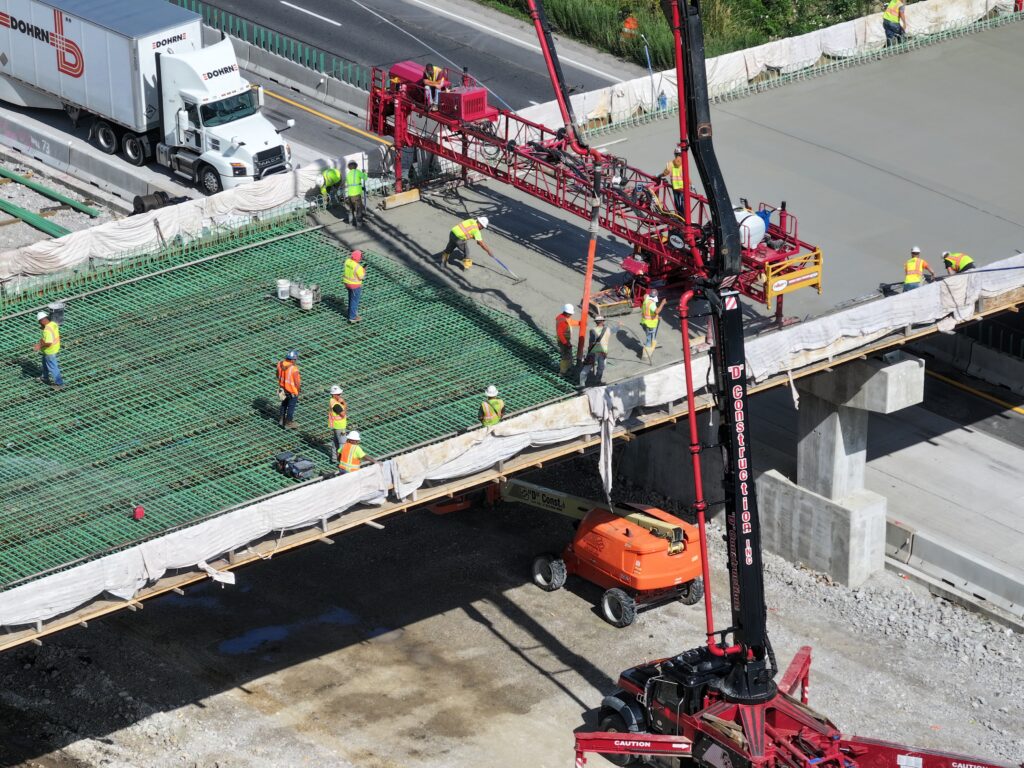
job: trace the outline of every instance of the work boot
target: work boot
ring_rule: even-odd
[[[287,429],[297,429],[298,425],[293,421],[289,421],[284,424],[284,428]]]
[[[442,265],[447,266],[449,259],[450,254],[448,251],[444,251],[441,256]]]
[[[57,391],[63,390],[63,385],[60,385],[52,383],[48,385],[54,390]]]

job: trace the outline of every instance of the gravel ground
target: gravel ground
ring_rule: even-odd
[[[7,169],[22,175],[28,175],[32,180],[43,184],[75,200],[85,203],[101,212],[100,216],[95,219],[12,181],[0,184],[0,198],[33,212],[41,213],[54,212],[45,218],[73,232],[106,222],[115,217],[106,205],[94,197],[86,197],[74,190],[66,187],[55,177],[41,174],[38,169],[20,162],[13,156],[3,153],[0,157],[0,163]],[[19,248],[51,237],[8,214],[0,212],[0,251]]]
[[[702,609],[675,604],[642,614],[632,627],[619,631],[602,622],[593,607],[600,592],[583,583],[549,594],[529,584],[529,562],[538,552],[555,551],[572,535],[569,520],[511,505],[441,516],[416,513],[392,519],[384,532],[362,529],[340,537],[333,546],[313,546],[240,570],[235,588],[207,584],[148,603],[141,612],[118,614],[0,657],[0,764],[42,768],[170,766],[236,768],[309,765],[369,768],[462,766],[543,768],[572,765],[571,732],[582,726],[593,727],[594,710],[623,667],[698,645],[702,637]],[[814,645],[810,703],[850,733],[1017,762],[1024,760],[1024,639],[887,572],[855,591],[766,554],[770,631],[782,666],[802,644]],[[530,478],[579,493],[596,493],[595,462],[588,456]],[[720,528],[711,541],[716,603],[726,587]],[[650,494],[624,488],[622,499],[658,503]]]

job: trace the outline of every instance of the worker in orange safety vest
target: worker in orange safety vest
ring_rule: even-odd
[[[369,458],[361,446],[361,437],[358,430],[353,430],[349,433],[346,441],[338,452],[338,466],[341,473],[344,474],[356,471],[360,468],[362,459]]]
[[[555,321],[556,337],[560,354],[560,372],[563,376],[569,371],[573,363],[573,352],[572,347],[573,337],[572,328],[579,328],[580,322],[573,317],[575,310],[573,304],[566,303],[561,313],[556,316]]]
[[[924,280],[924,273],[926,272],[932,277],[934,277],[934,273],[926,261],[920,256],[921,250],[918,246],[913,246],[911,253],[911,257],[905,262],[905,276],[903,286],[903,293],[919,288]]]
[[[298,352],[294,349],[287,353],[286,358],[277,364],[277,377],[279,389],[279,398],[281,402],[279,416],[279,423],[282,428],[293,429],[297,426],[294,421],[295,410],[301,386],[301,378],[297,362]]]
[[[949,252],[947,251],[943,253],[943,260],[948,274],[955,274],[971,270],[975,268],[975,264],[972,257],[964,253],[958,252]]]

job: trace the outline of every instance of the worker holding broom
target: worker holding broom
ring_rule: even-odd
[[[447,266],[450,256],[457,250],[462,252],[464,260],[467,256],[467,242],[474,239],[484,251],[493,258],[496,258],[490,248],[482,239],[482,231],[489,226],[489,219],[485,216],[464,220],[450,230],[449,239],[441,255],[442,264]]]

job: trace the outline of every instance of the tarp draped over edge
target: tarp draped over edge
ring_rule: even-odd
[[[381,504],[389,497],[408,500],[427,481],[448,480],[485,470],[529,448],[557,444],[600,433],[602,437],[601,473],[610,494],[613,430],[629,420],[638,408],[654,408],[680,401],[685,395],[683,365],[676,365],[612,385],[588,389],[586,393],[509,419],[490,430],[478,429],[367,467],[355,473],[302,486],[109,556],[103,557],[0,593],[0,626],[15,627],[41,622],[67,612],[105,593],[126,601],[170,570],[194,568],[270,534],[316,525],[361,503]],[[750,339],[747,344],[748,382],[755,383],[857,350],[876,338],[910,327],[937,323],[942,330],[973,315],[975,301],[1024,288],[1024,255],[1017,255],[964,275],[928,285],[913,292],[875,301]],[[703,354],[694,360],[693,377],[698,390],[708,383],[710,359]]]

